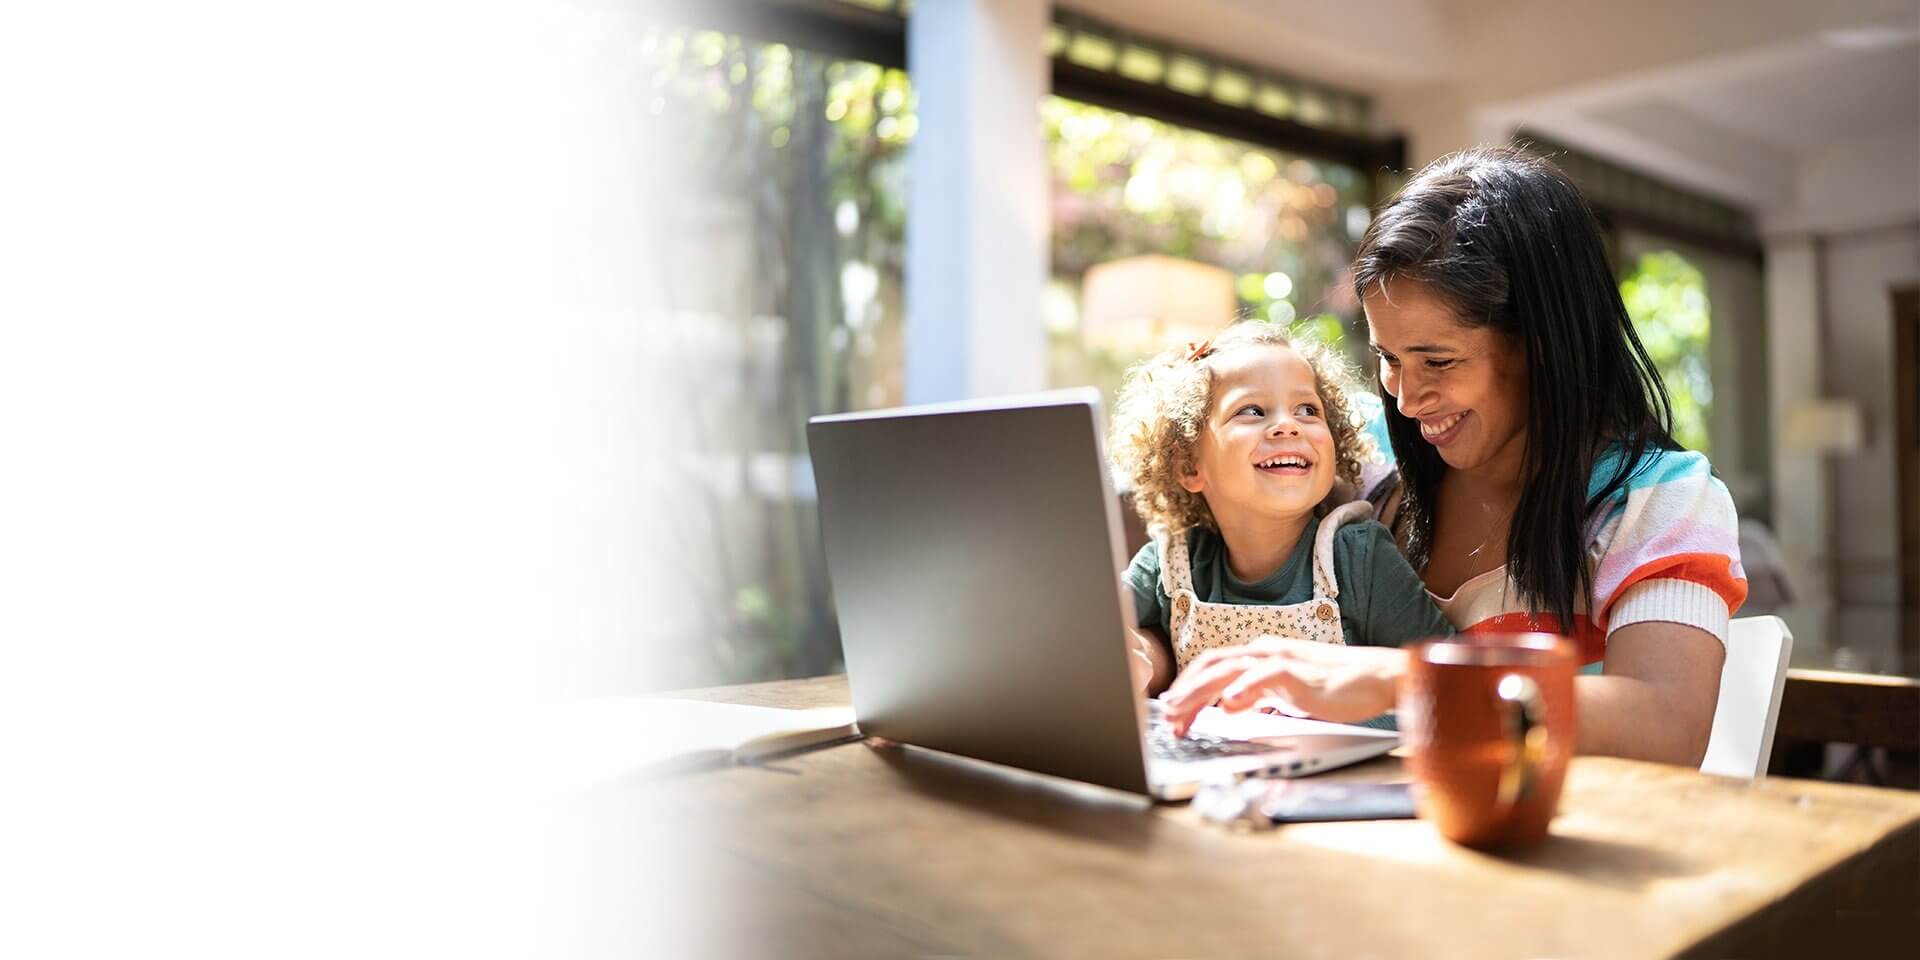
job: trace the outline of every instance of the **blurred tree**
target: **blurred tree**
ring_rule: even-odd
[[[1620,283],[1621,295],[1638,334],[1666,385],[1673,407],[1676,440],[1688,448],[1705,453],[1710,452],[1706,418],[1712,402],[1708,349],[1710,310],[1704,275],[1691,263],[1675,252],[1658,252],[1642,255]]]
[[[1048,306],[1051,381],[1057,386],[1097,384],[1111,401],[1127,366],[1143,357],[1116,353],[1081,340],[1076,306],[1081,280],[1088,268],[1105,261],[1146,253],[1168,254],[1225,267],[1235,275],[1240,317],[1220,317],[1221,325],[1246,317],[1303,327],[1305,333],[1346,348],[1357,365],[1365,362],[1353,332],[1360,317],[1344,278],[1357,240],[1369,222],[1367,184],[1358,171],[1116,111],[1050,96],[1041,105],[1053,180],[1051,268],[1054,279]]]

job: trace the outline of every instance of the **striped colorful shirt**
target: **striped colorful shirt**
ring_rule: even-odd
[[[1644,622],[1671,622],[1697,627],[1727,642],[1729,619],[1746,597],[1747,583],[1737,544],[1737,519],[1732,499],[1704,456],[1693,451],[1656,451],[1642,459],[1637,472],[1596,509],[1584,532],[1592,595],[1576,598],[1574,625],[1563,630],[1555,615],[1531,612],[1503,566],[1469,579],[1450,597],[1433,596],[1445,616],[1464,633],[1546,630],[1574,638],[1587,665],[1603,661],[1609,635],[1624,626]],[[1587,495],[1592,498],[1619,470],[1626,451],[1616,444],[1596,460]],[[1381,517],[1389,520],[1399,498],[1388,497]],[[1391,474],[1384,469],[1369,485],[1375,488]]]

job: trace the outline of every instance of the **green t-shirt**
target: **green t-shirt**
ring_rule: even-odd
[[[1402,646],[1427,636],[1451,636],[1457,632],[1440,611],[1384,526],[1370,519],[1344,524],[1334,533],[1332,556],[1340,593],[1337,599],[1343,636],[1347,645]],[[1256,584],[1235,579],[1228,568],[1224,539],[1215,531],[1199,526],[1190,531],[1188,544],[1195,594],[1203,602],[1257,605],[1282,605],[1309,601],[1313,596],[1311,553],[1320,520],[1311,519],[1291,555],[1278,571]],[[1170,636],[1170,599],[1160,583],[1161,563],[1157,543],[1150,541],[1134,557],[1125,575],[1135,600],[1136,623]]]

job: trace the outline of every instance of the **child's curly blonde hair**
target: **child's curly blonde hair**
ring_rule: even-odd
[[[1122,481],[1131,485],[1134,507],[1149,529],[1183,530],[1195,525],[1218,528],[1203,496],[1183,488],[1179,479],[1194,472],[1194,450],[1208,419],[1214,377],[1209,359],[1241,347],[1273,344],[1291,349],[1313,369],[1337,456],[1335,487],[1323,509],[1353,496],[1363,465],[1378,461],[1378,451],[1347,399],[1354,378],[1352,365],[1335,351],[1311,339],[1294,339],[1283,325],[1251,319],[1233,324],[1206,344],[1166,351],[1130,368],[1118,395],[1109,440],[1109,454]]]

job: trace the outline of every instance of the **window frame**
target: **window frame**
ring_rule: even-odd
[[[1405,167],[1405,138],[1398,135],[1374,136],[1315,126],[1243,107],[1075,63],[1063,51],[1050,57],[1052,95],[1140,116],[1311,159],[1339,163],[1362,172],[1367,177],[1367,206],[1377,207]],[[834,0],[720,0],[681,16],[680,26],[731,33],[762,42],[783,43],[834,57],[862,60],[913,74],[907,59],[906,22],[902,14]],[[1201,61],[1210,72],[1225,70],[1255,78],[1271,76],[1271,72],[1127,34],[1075,13],[1056,12],[1053,28],[1074,31],[1094,29],[1118,43],[1149,44],[1163,56]],[[1311,83],[1310,87],[1354,101],[1359,96]]]

